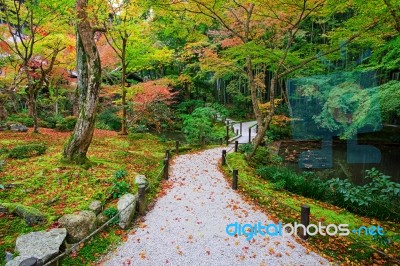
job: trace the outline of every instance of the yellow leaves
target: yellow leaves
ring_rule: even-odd
[[[270,102],[262,103],[259,102],[258,105],[260,109],[261,113],[266,114],[268,114],[271,107],[271,103]],[[283,99],[275,99],[274,102],[274,106],[276,106],[280,104],[281,102],[282,104]]]

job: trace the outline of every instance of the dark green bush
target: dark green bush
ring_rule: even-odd
[[[44,154],[47,149],[47,147],[43,144],[29,144],[25,145],[20,145],[15,147],[9,151],[9,157],[12,158],[17,159],[28,158]]]
[[[278,190],[284,189],[291,192],[307,197],[325,201],[344,208],[355,213],[381,219],[389,219],[397,221],[400,220],[400,184],[395,182],[391,181],[389,176],[384,175],[375,169],[367,170],[366,177],[370,182],[361,186],[353,184],[347,179],[341,179],[337,178],[328,180],[322,179],[312,172],[304,172],[300,174],[286,167],[273,165],[260,167],[255,172],[266,180],[270,180],[274,184],[274,188]]]
[[[130,187],[129,184],[124,181],[120,181],[114,180],[113,185],[111,189],[111,194],[114,199],[116,198],[120,198],[123,195],[129,192]]]
[[[291,128],[289,125],[283,126],[282,126],[271,124],[269,129],[267,130],[265,134],[268,138],[270,140],[276,140],[287,139],[291,137]]]
[[[247,143],[245,144],[239,145],[239,149],[238,147],[239,152],[246,154],[250,154],[253,150],[254,148],[253,144],[249,143]]]
[[[122,126],[121,119],[117,116],[115,108],[109,108],[102,111],[102,112],[97,115],[97,120],[96,127],[100,129],[102,129],[118,131],[120,130]]]
[[[54,116],[49,115],[41,118],[41,123],[40,121],[39,126],[44,127],[55,129],[57,125],[57,123],[61,122],[64,118],[62,116],[58,115],[59,116],[54,115]]]
[[[123,178],[127,175],[127,171],[123,169],[119,169],[114,173],[114,177],[117,179],[121,179]]]
[[[56,124],[56,129],[60,131],[72,131],[76,125],[77,119],[75,116],[68,116],[64,118],[60,118]]]
[[[200,100],[189,100],[181,102],[178,106],[177,105],[176,112],[179,114],[191,114],[195,109],[203,106],[204,104],[204,102]]]
[[[370,180],[370,182],[364,185],[354,185],[348,179],[344,180],[337,178],[327,181],[329,188],[327,195],[329,201],[339,206],[344,207],[354,212],[364,215],[376,217],[383,219],[387,219],[400,220],[400,184],[390,180],[390,177],[383,174],[374,168],[370,170],[366,170],[366,179]]]
[[[24,112],[24,113],[13,114],[8,116],[7,120],[10,124],[12,122],[19,123],[20,123],[28,127],[32,127],[33,125],[33,118],[28,115],[28,114]]]
[[[118,210],[116,208],[112,207],[111,207],[104,210],[103,214],[109,218],[110,219],[114,217],[115,216],[116,216],[110,223],[111,225],[115,225],[119,223],[119,217],[115,215],[119,214],[118,213]]]

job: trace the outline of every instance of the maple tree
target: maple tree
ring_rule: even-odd
[[[133,102],[133,114],[130,118],[130,123],[144,123],[147,125],[154,126],[156,131],[160,132],[163,123],[171,124],[173,123],[172,116],[172,112],[169,107],[174,101],[174,97],[176,96],[176,92],[172,92],[171,80],[167,79],[159,79],[161,80],[149,81],[133,86],[132,91],[132,95],[127,95]]]
[[[28,110],[33,119],[34,125],[34,132],[38,132],[38,126],[37,105],[36,100],[39,92],[48,78],[56,62],[57,57],[60,52],[65,49],[63,39],[59,36],[48,36],[55,32],[56,25],[52,24],[52,19],[56,18],[52,12],[54,8],[52,1],[42,1],[38,3],[35,1],[16,1],[2,0],[0,3],[3,7],[0,13],[1,20],[8,22],[2,29],[0,40],[7,51],[11,52],[19,61],[18,71],[24,73],[26,81],[26,93],[28,97]],[[4,37],[9,36],[9,38]]]

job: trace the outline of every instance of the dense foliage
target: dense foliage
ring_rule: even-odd
[[[399,221],[400,205],[400,184],[390,180],[390,177],[380,173],[377,169],[366,170],[365,180],[368,182],[364,185],[356,185],[347,179],[341,179],[337,178],[329,179],[322,179],[312,172],[297,173],[291,169],[285,167],[273,165],[274,166],[261,166],[255,172],[263,178],[273,182],[275,189],[284,189],[297,194],[316,199],[325,201],[347,209],[358,214],[384,219]]]

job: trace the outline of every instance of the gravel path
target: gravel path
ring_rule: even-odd
[[[225,230],[227,225],[234,222],[245,223],[255,223],[259,221],[265,224],[272,223],[265,214],[257,210],[242,199],[240,195],[232,190],[217,167],[217,163],[220,158],[222,148],[217,148],[194,154],[183,155],[174,159],[170,174],[170,181],[172,185],[164,196],[158,199],[154,207],[145,217],[144,225],[139,227],[134,233],[129,235],[128,240],[113,253],[108,258],[104,265],[229,265],[327,265],[328,261],[313,252],[308,252],[290,236],[280,237],[255,236],[251,241],[246,240],[244,236],[234,237],[228,236]]]

